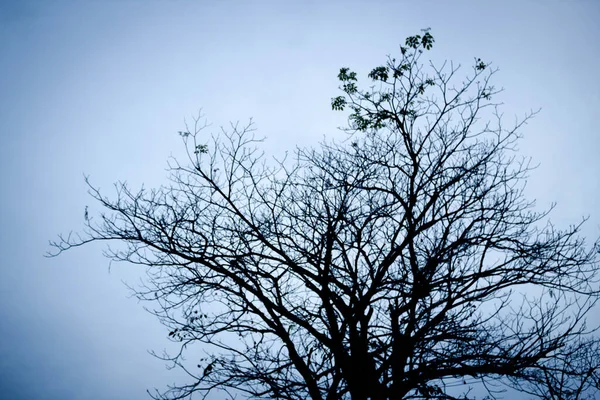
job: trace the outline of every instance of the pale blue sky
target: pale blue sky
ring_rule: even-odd
[[[406,37],[430,26],[437,43],[430,56],[435,60],[450,59],[467,65],[477,56],[501,68],[495,82],[507,90],[501,95],[507,120],[541,106],[542,112],[522,131],[527,135],[519,147],[541,165],[530,177],[528,192],[542,208],[557,200],[558,206],[552,218],[559,226],[575,222],[585,215],[592,216],[584,231],[593,240],[600,232],[600,141],[597,118],[600,107],[600,27],[600,3],[594,0],[482,1],[290,1],[272,2],[153,0],[0,0],[0,145],[2,257],[0,264],[0,399],[143,399],[146,389],[181,380],[181,373],[167,370],[146,351],[167,348],[167,331],[129,295],[121,280],[134,284],[143,271],[134,267],[114,265],[110,274],[100,246],[83,247],[52,260],[42,257],[56,233],[81,229],[85,204],[98,211],[85,192],[83,173],[108,192],[116,179],[155,186],[165,182],[166,158],[182,151],[177,131],[201,106],[214,126],[253,117],[260,134],[269,137],[265,147],[271,155],[341,134],[335,129],[344,123],[344,115],[330,111],[330,98],[337,95],[336,72],[345,65],[362,73],[382,63]]]

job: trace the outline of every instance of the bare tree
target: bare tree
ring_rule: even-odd
[[[256,137],[251,123],[208,136],[201,115],[181,135],[188,151],[189,163],[171,162],[171,184],[160,189],[131,191],[126,184],[117,184],[116,198],[110,200],[90,184],[90,194],[107,210],[98,221],[87,217],[84,234],[62,238],[54,244],[56,253],[94,241],[117,241],[119,245],[106,251],[111,259],[147,266],[147,285],[136,290],[140,298],[156,302],[155,313],[170,330],[169,338],[181,342],[181,352],[164,358],[188,372],[191,381],[154,396],[178,399],[222,390],[233,397],[292,399],[470,399],[477,384],[493,396],[504,384],[544,399],[589,399],[600,394],[600,351],[595,329],[586,325],[586,316],[599,298],[597,252],[579,237],[580,223],[561,231],[548,221],[549,210],[540,213],[522,192],[530,164],[514,150],[523,126],[534,112],[509,127],[503,125],[491,80],[495,70],[478,58],[465,78],[458,79],[459,66],[424,64],[419,60],[435,41],[428,31],[408,38],[399,55],[369,73],[373,86],[360,90],[356,73],[342,67],[339,74],[343,95],[332,99],[333,110],[350,109],[348,139],[341,143],[323,143],[318,149],[298,149],[293,159],[269,162],[259,150],[261,139]]]

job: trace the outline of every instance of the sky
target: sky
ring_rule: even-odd
[[[331,111],[330,99],[338,95],[336,75],[340,67],[348,66],[361,73],[383,63],[387,54],[394,54],[405,37],[430,27],[437,44],[427,56],[436,62],[450,60],[468,66],[477,56],[499,68],[494,82],[505,89],[501,96],[507,123],[533,109],[542,110],[524,129],[520,151],[540,165],[530,176],[527,191],[541,209],[557,202],[551,221],[562,228],[590,216],[583,232],[592,241],[600,235],[600,141],[597,118],[600,107],[600,25],[600,3],[594,0],[442,1],[312,1],[90,0],[0,0],[0,233],[0,399],[145,399],[146,390],[182,381],[182,375],[148,353],[169,348],[168,332],[132,295],[123,282],[135,285],[145,272],[137,266],[110,264],[102,255],[103,245],[89,245],[50,259],[43,257],[58,234],[82,229],[86,204],[92,213],[99,211],[85,190],[84,174],[109,195],[112,183],[119,180],[152,188],[166,182],[166,158],[181,155],[183,148],[177,133],[201,108],[214,127],[252,117],[270,155],[280,155],[296,146],[313,146],[321,139],[341,137],[337,127],[345,125],[345,116]]]

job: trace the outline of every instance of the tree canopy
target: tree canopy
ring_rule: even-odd
[[[540,210],[523,194],[530,163],[514,149],[525,124],[535,111],[510,126],[504,125],[492,80],[496,69],[477,57],[467,72],[449,61],[438,66],[421,61],[423,54],[433,48],[434,38],[427,29],[422,34],[408,37],[397,55],[368,73],[369,86],[363,87],[356,72],[343,67],[338,74],[342,95],[332,98],[331,109],[349,113],[346,141],[321,143],[318,148],[298,148],[293,157],[275,162],[264,156],[251,122],[208,135],[202,115],[180,133],[187,150],[188,161],[170,161],[170,184],[157,189],[132,190],[124,183],[116,184],[116,194],[108,198],[90,183],[90,194],[107,210],[98,216],[86,213],[84,233],[62,237],[53,244],[57,253],[95,241],[114,241],[119,244],[106,250],[110,259],[147,266],[146,286],[136,289],[138,297],[154,303],[154,312],[169,329],[168,338],[181,344],[179,353],[163,357],[187,372],[190,380],[153,396],[177,399],[221,391],[233,397],[324,400],[445,399],[473,398],[484,389],[491,397],[506,386],[541,399],[593,399],[600,394],[600,341],[586,319],[600,296],[597,248],[579,236],[582,222],[560,230],[548,221],[550,210]]]

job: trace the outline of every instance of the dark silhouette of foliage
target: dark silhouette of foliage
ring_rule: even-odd
[[[459,68],[450,63],[424,66],[420,58],[435,42],[429,31],[408,38],[396,57],[367,74],[373,86],[362,90],[357,73],[342,67],[338,76],[343,94],[332,99],[332,110],[350,110],[347,142],[322,144],[318,149],[298,149],[293,160],[266,163],[251,123],[208,136],[200,115],[181,135],[188,150],[189,163],[171,162],[171,185],[155,190],[131,191],[126,184],[118,184],[115,199],[106,197],[90,184],[90,194],[108,211],[99,218],[86,217],[84,234],[55,241],[56,253],[94,241],[115,241],[121,244],[106,251],[111,259],[148,266],[147,286],[136,291],[139,297],[156,303],[156,314],[169,329],[168,338],[181,343],[180,353],[164,358],[188,372],[191,381],[154,396],[178,399],[219,390],[234,396],[298,400],[371,399],[473,399],[473,388],[487,389],[490,397],[504,385],[543,399],[591,399],[600,394],[600,343],[585,318],[599,297],[597,252],[578,236],[581,223],[562,230],[548,222],[548,211],[538,212],[522,192],[530,164],[514,152],[522,127],[534,112],[507,128],[493,99],[499,91],[491,83],[495,69],[477,57],[467,77],[457,79]]]

